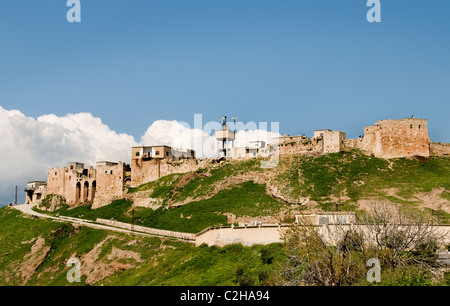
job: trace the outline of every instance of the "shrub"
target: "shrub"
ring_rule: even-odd
[[[239,265],[236,270],[236,283],[240,286],[254,286],[255,282],[255,281],[247,269],[246,266],[240,265]]]
[[[264,246],[261,250],[260,252],[261,260],[263,264],[267,264],[269,265],[273,262],[274,258],[274,250],[269,246]]]

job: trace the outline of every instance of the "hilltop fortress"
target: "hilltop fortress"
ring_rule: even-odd
[[[27,184],[26,193],[26,204],[41,202],[45,195],[58,195],[64,198],[67,204],[74,206],[82,204],[91,204],[94,209],[108,204],[117,199],[123,199],[129,187],[135,187],[173,173],[185,173],[197,170],[217,161],[216,159],[197,159],[193,150],[180,150],[165,146],[139,146],[131,148],[131,163],[101,161],[96,163],[96,167],[90,166],[86,169],[83,163],[74,162],[65,167],[52,168],[48,170],[47,182],[41,181],[32,181]],[[364,127],[363,135],[355,139],[346,139],[346,133],[339,131],[334,131],[327,129],[314,131],[313,137],[285,135],[275,140],[275,144],[267,144],[262,141],[254,141],[247,147],[237,148],[233,147],[234,143],[235,131],[230,131],[224,121],[222,130],[217,130],[215,135],[218,142],[218,159],[235,159],[265,157],[269,157],[276,154],[283,155],[308,154],[327,154],[352,149],[359,149],[368,155],[386,159],[419,156],[424,157],[450,155],[450,144],[429,142],[427,119],[421,119],[410,118],[397,120],[390,119],[377,121],[373,126]]]

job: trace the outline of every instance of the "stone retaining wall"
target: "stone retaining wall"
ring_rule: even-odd
[[[187,233],[164,230],[145,227],[131,224],[112,220],[100,219],[96,219],[96,222],[99,223],[112,226],[135,231],[161,236],[169,237],[186,240],[196,240],[196,234]]]

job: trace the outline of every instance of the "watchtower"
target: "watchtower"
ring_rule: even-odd
[[[215,138],[217,139],[218,143],[218,157],[227,157],[231,155],[232,150],[234,147],[235,135],[235,131],[228,129],[227,125],[226,116],[224,116],[221,121],[222,125],[222,130],[216,130],[215,133]],[[233,117],[232,119],[236,124],[237,117]]]

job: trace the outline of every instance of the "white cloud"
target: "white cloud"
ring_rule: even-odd
[[[71,114],[61,117],[54,115],[41,116],[36,119],[26,116],[18,110],[6,110],[0,106],[0,203],[10,202],[14,200],[14,188],[16,184],[23,187],[27,181],[36,180],[46,180],[48,168],[64,166],[73,161],[83,162],[87,165],[95,165],[96,161],[106,160],[130,162],[130,147],[137,144],[132,136],[114,132],[99,119],[88,113]],[[21,188],[19,196],[23,198],[23,188]]]
[[[158,120],[151,124],[141,139],[140,145],[167,145],[176,148],[184,148],[195,149],[197,157],[202,158],[208,157],[213,158],[217,156],[217,141],[214,136],[207,132],[213,133],[214,128],[222,128],[219,122],[210,122],[203,125],[208,132],[200,129],[192,128],[186,123],[175,121]],[[243,147],[248,146],[250,141],[256,140],[260,140],[264,141],[268,144],[272,144],[275,138],[281,136],[279,133],[267,131],[267,128],[263,129],[259,128],[256,124],[252,122],[245,124],[238,122],[236,125],[236,132],[235,147]]]
[[[23,189],[28,181],[37,180],[46,180],[48,168],[65,166],[70,162],[76,161],[84,163],[88,166],[104,160],[130,162],[131,147],[138,145],[133,136],[113,131],[98,118],[89,113],[68,114],[60,117],[53,114],[45,115],[36,118],[28,117],[18,110],[6,110],[0,106],[0,204],[5,204],[14,201],[14,186],[19,184],[19,202],[23,201],[24,195]],[[176,121],[158,120],[151,124],[141,138],[140,145],[168,145],[173,147],[194,149],[198,157],[216,157],[216,148],[217,142],[213,135],[208,134],[215,128],[220,127],[220,123],[211,122],[205,125],[205,130],[191,128],[185,123]],[[251,129],[251,125],[241,127],[236,136],[236,146],[246,146],[250,140],[258,139],[270,143],[272,138],[280,134],[256,129]]]
[[[200,129],[190,128],[188,124],[176,121],[157,120],[151,124],[141,139],[141,145],[167,145],[175,148],[186,149],[192,149],[196,151],[196,156],[201,158],[208,157],[215,157],[216,153],[216,142],[215,138],[204,131]]]

